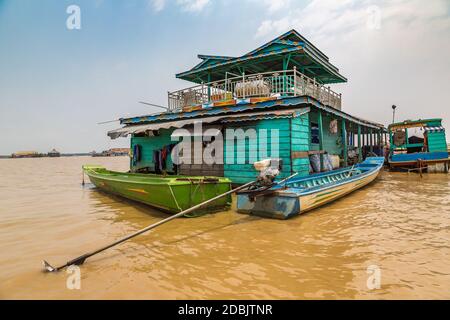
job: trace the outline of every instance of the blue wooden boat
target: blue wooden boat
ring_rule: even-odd
[[[410,120],[391,124],[388,128],[390,139],[390,149],[388,161],[390,167],[393,168],[397,167],[402,168],[420,168],[420,170],[426,168],[430,171],[437,171],[439,163],[442,166],[441,171],[448,172],[448,165],[450,161],[446,142],[445,129],[442,125],[442,119],[436,117],[436,119]],[[414,135],[410,136],[407,130],[411,130],[418,129],[422,133],[423,137],[419,137]]]
[[[237,193],[237,211],[242,213],[252,214],[270,218],[285,219],[295,216],[323,205],[346,195],[372,182],[378,175],[383,165],[384,161],[384,157],[369,157],[364,161],[354,166],[318,174],[298,178],[294,177],[288,180],[263,191],[259,190],[248,190]]]

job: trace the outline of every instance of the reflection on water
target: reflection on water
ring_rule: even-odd
[[[450,298],[450,180],[448,175],[429,175],[421,179],[418,175],[384,172],[375,183],[343,199],[299,217],[285,221],[273,220],[237,214],[233,210],[193,219],[179,219],[90,259],[81,269],[81,290],[67,290],[66,285],[67,273],[48,274],[41,272],[41,260],[45,258],[54,264],[59,264],[168,216],[154,209],[102,193],[90,185],[81,186],[81,165],[88,163],[102,164],[114,170],[126,171],[129,163],[127,157],[105,158],[74,157],[0,160],[0,298],[181,298],[248,298],[253,299],[270,298],[364,298]],[[368,265],[377,265],[381,271],[381,289],[367,289]]]

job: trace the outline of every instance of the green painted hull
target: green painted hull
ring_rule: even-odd
[[[82,168],[90,180],[95,186],[105,192],[143,203],[169,213],[177,213],[228,191],[231,189],[231,182],[228,178],[217,177],[166,176],[149,174],[123,173],[111,171],[99,166],[90,166],[86,165]],[[196,214],[219,210],[228,207],[231,203],[231,196],[227,196],[213,202],[194,212]]]

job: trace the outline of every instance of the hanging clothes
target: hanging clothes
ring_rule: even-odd
[[[163,168],[163,162],[161,149],[158,153],[158,160],[159,164],[158,168],[159,172],[162,172]]]
[[[156,173],[160,172],[160,151],[158,150],[154,150],[153,152],[153,156],[154,170]]]
[[[176,145],[176,143],[168,145],[167,145],[158,150],[154,150],[153,153],[153,157],[154,169],[156,173],[160,173],[166,170],[167,168],[167,160],[172,151]]]
[[[161,169],[164,170],[166,169],[167,150],[166,146],[165,148],[164,146],[161,150]]]
[[[133,147],[132,156],[132,165],[134,166],[138,165],[137,164],[141,159],[141,146],[139,144],[135,144]]]

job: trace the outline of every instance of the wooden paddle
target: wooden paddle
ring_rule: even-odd
[[[203,206],[221,198],[228,195],[240,190],[248,187],[256,183],[258,181],[253,181],[248,183],[224,193],[208,200],[202,203],[196,205],[188,209],[182,211],[158,222],[139,230],[116,241],[91,252],[89,252],[67,262],[63,265],[56,267],[51,266],[47,261],[43,260],[44,271],[55,272],[60,270],[71,265],[80,265],[84,263],[86,259],[90,257],[108,249],[128,240],[155,228],[176,218],[182,216],[191,212]]]

